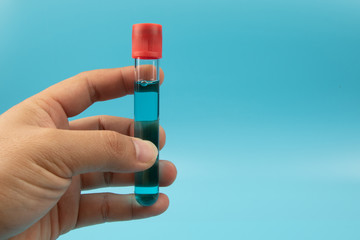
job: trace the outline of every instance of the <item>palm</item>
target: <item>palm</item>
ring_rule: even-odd
[[[25,231],[18,235],[11,239],[53,239],[57,238],[61,234],[67,232],[76,227],[79,210],[79,206],[81,194],[80,195],[81,189],[80,178],[81,177],[77,176],[72,178],[72,182],[69,187],[65,193],[60,199],[55,206],[49,209],[47,214]]]

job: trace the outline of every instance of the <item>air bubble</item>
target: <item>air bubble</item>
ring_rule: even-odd
[[[142,80],[141,82],[140,80],[140,85],[144,87],[148,85],[147,81],[146,80]]]

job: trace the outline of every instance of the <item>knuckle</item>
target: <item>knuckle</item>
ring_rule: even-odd
[[[98,118],[98,130],[106,130],[107,118],[107,116],[105,115],[99,115]]]
[[[80,78],[85,78],[86,79],[88,75],[88,71],[85,71],[78,73],[76,76]]]
[[[89,100],[93,103],[97,101],[99,97],[99,94],[96,88],[92,83],[89,76],[90,76],[91,72],[90,74],[91,71],[85,71],[76,75],[77,78],[80,79],[86,83],[87,88],[89,95]]]
[[[101,206],[101,213],[103,221],[104,222],[105,222],[109,221],[109,217],[110,207],[109,196],[110,198],[109,194],[105,193],[106,194],[103,194]]]
[[[104,172],[103,175],[105,186],[111,186],[113,183],[113,173],[111,172]]]
[[[125,138],[120,137],[120,134],[116,132],[112,131],[105,131],[103,135],[105,139],[104,138],[106,148],[110,155],[114,156],[117,158],[125,158],[129,157],[128,155],[129,149],[129,145],[127,142]]]

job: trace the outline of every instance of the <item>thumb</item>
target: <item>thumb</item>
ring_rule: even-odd
[[[117,172],[135,172],[144,170],[151,167],[155,163],[158,153],[156,146],[149,141],[145,141],[140,139],[123,135],[114,131],[103,130],[95,131],[80,131],[52,129],[49,134],[53,135],[46,139],[51,139],[51,161],[56,164],[47,164],[48,170],[62,177],[70,177],[81,173],[101,171],[102,172],[108,171]]]

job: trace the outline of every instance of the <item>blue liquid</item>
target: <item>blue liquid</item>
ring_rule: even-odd
[[[155,144],[158,149],[159,147],[159,119],[158,121],[159,113],[159,81],[148,81],[143,80],[135,82],[134,94],[135,98],[135,125],[134,136],[146,140],[148,140]],[[154,165],[149,169],[142,172],[135,173],[135,196],[138,203],[144,206],[150,206],[157,201],[159,193],[159,168],[158,164],[159,155]]]

